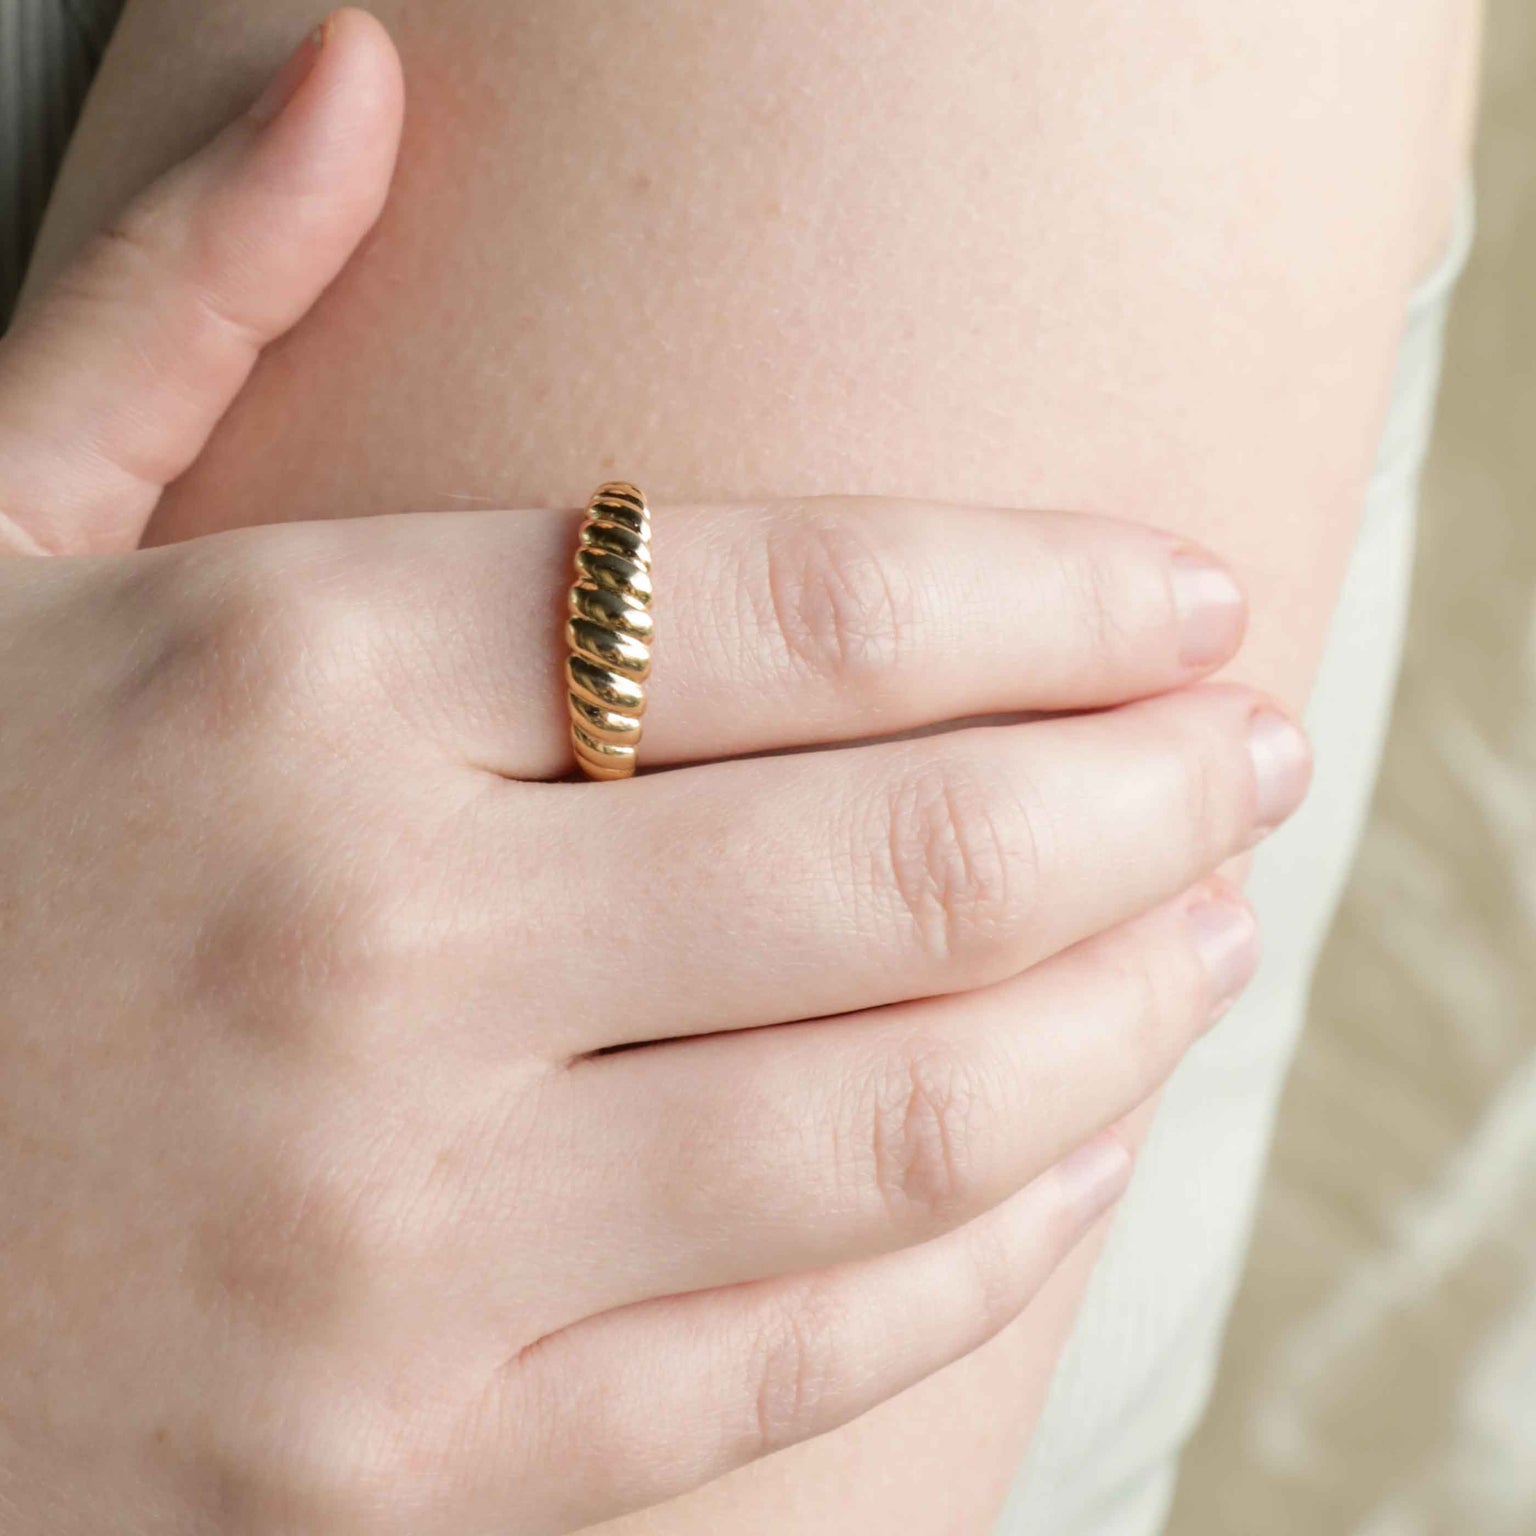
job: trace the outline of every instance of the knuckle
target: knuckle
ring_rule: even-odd
[[[1029,919],[1041,861],[1037,818],[1016,791],[959,754],[929,763],[898,781],[888,806],[886,881],[898,910],[920,952],[943,966],[986,968],[1004,957]]]
[[[375,635],[371,602],[359,585],[335,572],[310,568],[273,571],[261,562],[244,566],[235,587],[226,635],[226,661],[250,680],[258,696],[286,707],[320,704],[355,677]]]
[[[1140,623],[1146,608],[1135,583],[1130,581],[1122,553],[1115,545],[1105,544],[1094,547],[1075,549],[1063,558],[1063,579],[1080,624],[1091,659],[1104,670],[1114,669],[1145,640]]]
[[[267,340],[266,329],[232,314],[198,278],[228,270],[228,256],[218,224],[190,217],[170,186],[158,182],[143,191],[93,237],[76,267],[77,291],[118,299],[150,283],[163,290],[169,283],[173,288],[177,304],[163,308],[161,318],[167,325],[192,327],[174,338],[196,340],[204,328],[231,335],[245,349],[254,350]]]
[[[985,1117],[985,1093],[976,1064],[969,1053],[953,1044],[930,1038],[909,1045],[901,1057],[883,1066],[877,1075],[870,1107],[870,1166],[877,1195],[892,1219],[905,1226],[916,1217],[923,1226],[946,1225],[972,1208],[983,1195],[981,1128]]]
[[[246,1411],[236,1420],[215,1420],[214,1449],[222,1509],[232,1517],[230,1528],[261,1532],[291,1529],[384,1534],[414,1529],[443,1499],[432,1469],[446,1466],[447,1403],[438,1406],[422,1344],[388,1325],[403,1297],[417,1292],[434,1234],[417,1230],[401,1180],[370,1170],[353,1145],[329,1126],[298,1131],[306,1152],[253,1158],[262,1165],[201,1246],[213,1306],[245,1335],[261,1340],[260,1368],[246,1381]]]
[[[966,1235],[967,1241],[956,1282],[957,1301],[967,1321],[970,1338],[987,1338],[1017,1315],[1030,1295],[1031,1265],[1021,1262],[1020,1246],[1006,1223],[985,1220],[975,1223]],[[1062,1254],[1069,1250],[1078,1235],[1069,1207],[1064,1202],[1050,1210],[1042,1236],[1048,1254]]]
[[[1124,948],[1112,963],[1111,977],[1120,994],[1117,1011],[1125,1024],[1120,1058],[1134,1089],[1149,1089],[1166,1077],[1192,1032],[1191,1026],[1203,1007],[1204,990],[1195,957],[1169,935],[1149,935]]]
[[[266,1336],[300,1345],[345,1338],[383,1296],[397,1287],[414,1262],[413,1224],[405,1193],[386,1165],[371,1169],[352,1136],[331,1120],[290,1126],[283,1146],[250,1146],[243,1193],[210,1224],[203,1250],[208,1256],[205,1280],[226,1305],[253,1320]]]
[[[132,201],[122,212],[93,235],[77,260],[59,276],[54,291],[88,304],[107,303],[159,273],[166,234],[167,213],[154,188]]]
[[[313,830],[328,820],[325,799],[298,808],[290,824],[271,831],[266,859],[233,883],[225,901],[206,914],[193,983],[231,1025],[268,1046],[283,1045],[302,1059],[312,1046],[344,1039],[357,1048],[390,1017],[399,1017],[417,1001],[412,985],[417,959],[431,945],[432,897],[424,881],[411,878],[399,859],[385,857],[333,830],[319,838]]]
[[[841,691],[871,692],[896,679],[915,645],[921,621],[918,588],[895,554],[894,526],[877,530],[871,513],[853,503],[819,501],[805,504],[801,514],[775,523],[763,541],[764,597],[761,620],[767,652],[783,671]]]
[[[353,1381],[343,1385],[332,1382],[293,1384],[263,1405],[280,1428],[269,1444],[234,1447],[220,1460],[217,1501],[227,1529],[267,1536],[299,1530],[323,1536],[398,1536],[436,1525],[450,1499],[439,1472],[441,1434],[424,1411],[407,1412],[382,1401]]]
[[[81,254],[56,280],[51,297],[88,313],[143,301],[139,296],[151,292],[157,295],[158,344],[141,349],[138,361],[155,375],[185,388],[186,358],[207,356],[210,348],[227,349],[232,345],[247,357],[267,341],[270,326],[239,316],[220,299],[216,285],[203,280],[229,269],[229,253],[221,249],[215,230],[188,216],[170,189],[157,183],[139,196],[92,238]],[[150,485],[164,485],[185,470],[185,458],[171,449],[145,455],[135,450],[121,460],[121,467]]]
[[[412,966],[428,943],[429,916],[422,910],[424,892],[400,865],[360,848],[334,861],[314,906],[314,915],[295,937],[297,972],[312,982],[315,996],[350,1017],[386,1007],[392,998],[409,999]]]
[[[1176,744],[1177,812],[1187,830],[1187,846],[1199,853],[1201,863],[1208,865],[1229,852],[1239,839],[1238,808],[1249,772],[1221,729],[1212,729],[1207,721],[1187,725]]]
[[[266,732],[283,719],[301,720],[307,732],[335,730],[351,718],[359,681],[367,677],[384,636],[371,583],[355,565],[328,557],[329,537],[299,529],[261,529],[254,536],[226,535],[216,556],[198,559],[185,574],[179,607],[183,624],[172,645],[176,655],[197,657],[196,686],[226,724],[253,723]],[[338,699],[347,700],[348,710],[333,708]]]
[[[753,1370],[755,1384],[751,1430],[753,1457],[763,1457],[816,1434],[828,1426],[831,1394],[842,1377],[843,1342],[851,1320],[831,1283],[813,1282],[775,1312],[759,1333]]]

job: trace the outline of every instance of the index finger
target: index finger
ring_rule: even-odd
[[[1243,635],[1247,608],[1235,580],[1213,555],[1154,529],[1104,516],[837,495],[768,503],[652,508],[651,655],[639,765],[642,769],[892,735],[974,717],[1100,708],[1167,691],[1205,676],[1232,657]],[[517,779],[557,779],[572,771],[567,715],[566,642],[559,618],[570,586],[578,518],[570,512],[529,511],[376,519],[354,558],[366,561],[369,590],[391,589],[396,653],[421,663],[445,746],[465,759]],[[412,694],[403,674],[396,696]]]

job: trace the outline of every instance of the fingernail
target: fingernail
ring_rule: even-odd
[[[1257,967],[1259,956],[1259,940],[1256,920],[1246,904],[1221,898],[1207,898],[1192,904],[1187,913],[1197,954],[1210,980],[1213,1009],[1209,1020],[1213,1023],[1227,1009],[1251,979]]]
[[[1055,1174],[1069,1203],[1083,1226],[1087,1226],[1115,1204],[1129,1184],[1132,1161],[1129,1151],[1115,1136],[1105,1133],[1076,1149],[1056,1165]]]
[[[249,111],[249,117],[262,128],[274,121],[283,111],[309,76],[324,46],[330,25],[328,20],[311,30],[278,70]]]
[[[1186,666],[1204,670],[1231,658],[1240,643],[1245,625],[1245,600],[1231,573],[1197,551],[1176,552],[1172,558],[1172,588],[1180,625],[1180,661]]]
[[[1274,710],[1260,709],[1251,717],[1249,728],[1249,747],[1256,784],[1255,815],[1256,836],[1263,836],[1289,817],[1298,807],[1305,795],[1311,776],[1310,754],[1303,733],[1289,720]]]

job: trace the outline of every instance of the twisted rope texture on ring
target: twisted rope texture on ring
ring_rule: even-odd
[[[646,699],[644,684],[650,673],[652,640],[651,527],[644,494],[627,481],[602,484],[589,502],[579,535],[575,559],[575,580],[569,595],[567,681],[572,747],[580,769],[591,779],[621,779],[634,773]]]

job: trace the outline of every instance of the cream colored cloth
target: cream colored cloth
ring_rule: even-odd
[[[998,1528],[998,1536],[1151,1536],[1162,1527],[1173,1490],[1179,1452],[1203,1412],[1214,1375],[1225,1321],[1241,1271],[1279,1096],[1303,1023],[1312,972],[1351,864],[1375,780],[1400,656],[1411,569],[1418,480],[1430,434],[1448,297],[1471,244],[1471,200],[1467,197],[1445,262],[1415,296],[1407,318],[1389,414],[1354,551],[1307,717],[1318,761],[1314,785],[1304,810],[1258,853],[1250,887],[1265,933],[1265,959],[1249,993],[1182,1063],[1171,1084],[1093,1280],[1032,1446]]]

